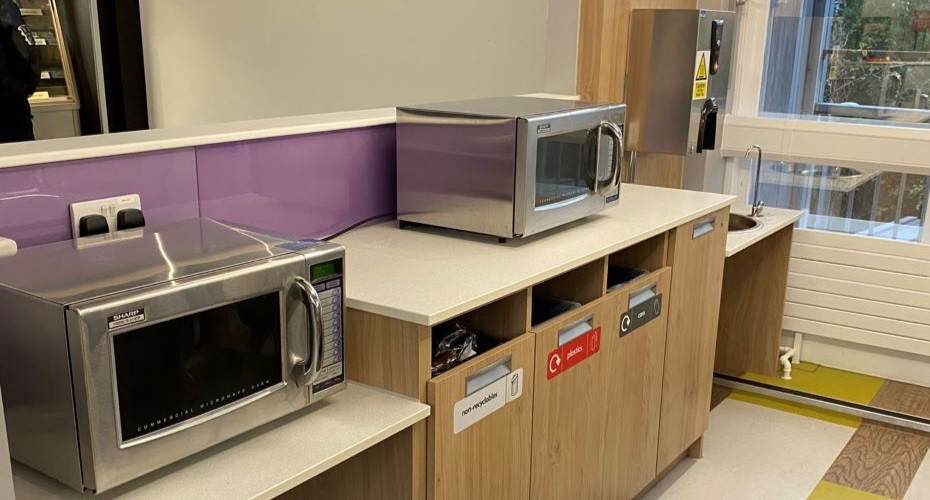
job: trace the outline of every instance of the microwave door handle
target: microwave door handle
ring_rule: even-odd
[[[601,180],[599,176],[599,170],[601,163],[602,154],[601,147],[601,140],[600,140],[604,133],[604,122],[602,121],[598,126],[596,130],[595,139],[596,146],[595,151],[595,160],[593,176],[593,194],[598,195],[601,190]]]
[[[582,162],[585,166],[583,173],[584,179],[591,195],[598,195],[601,181],[598,170],[601,162],[601,145],[600,140],[603,135],[602,125],[599,124],[597,127],[588,129],[584,150],[584,161]],[[593,150],[593,160],[591,156]]]
[[[623,132],[621,128],[612,122],[606,120],[601,122],[600,129],[606,131],[609,136],[613,139],[613,153],[614,163],[612,167],[612,172],[608,186],[612,188],[619,186],[621,178],[622,161],[625,153],[623,141]]]
[[[295,283],[300,293],[303,304],[307,311],[309,320],[308,337],[310,341],[310,352],[309,359],[305,359],[295,365],[300,369],[297,375],[299,385],[308,386],[318,378],[322,369],[322,334],[323,330],[322,317],[322,303],[317,292],[311,283],[301,277],[296,277]]]

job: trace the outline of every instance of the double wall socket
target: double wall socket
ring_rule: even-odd
[[[77,239],[79,236],[79,222],[82,217],[90,215],[103,215],[107,220],[110,233],[117,232],[117,215],[121,210],[134,208],[141,210],[141,197],[137,194],[130,194],[122,196],[111,198],[87,201],[70,204],[72,232],[73,238]]]

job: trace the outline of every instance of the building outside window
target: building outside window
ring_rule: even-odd
[[[919,126],[930,123],[930,0],[773,0],[772,4],[761,107],[763,113],[782,113],[883,121],[892,124]]]
[[[930,190],[930,157],[921,159],[917,149],[904,152],[914,157],[907,162],[920,168],[902,169],[896,165],[902,151],[894,141],[900,126],[927,130],[926,144],[930,144],[930,0],[765,0],[768,10],[761,87],[758,97],[759,118],[831,122],[822,124],[822,161],[797,161],[790,150],[777,152],[784,161],[766,161],[761,170],[760,195],[767,205],[806,211],[800,228],[910,242],[930,242],[925,228]],[[880,156],[868,165],[852,165],[829,159],[845,157],[842,151],[830,151],[830,143],[842,144],[843,131],[832,123],[855,124],[875,127],[876,135],[867,139]]]

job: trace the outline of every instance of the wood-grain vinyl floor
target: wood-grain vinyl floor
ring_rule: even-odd
[[[930,388],[886,379],[870,403],[872,406],[919,417],[930,419]]]
[[[824,480],[866,492],[897,500],[903,499],[930,447],[930,436],[924,433],[873,422],[864,421],[860,426],[824,476]]]
[[[852,425],[811,416],[805,408],[788,402],[780,405],[746,402],[724,387],[714,386],[710,427],[705,437],[704,459],[684,461],[644,497],[649,500],[930,500],[930,435],[911,430],[858,419]],[[899,393],[884,396],[917,407]],[[888,391],[898,391],[901,387],[890,387]]]

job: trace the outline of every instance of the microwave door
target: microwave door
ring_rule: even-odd
[[[121,446],[126,447],[157,439],[171,432],[178,432],[223,412],[227,412],[283,389],[285,385],[280,313],[280,293],[272,291],[246,299],[110,336]]]
[[[310,393],[293,379],[292,344],[309,330],[303,305],[291,292],[295,278],[305,272],[301,256],[291,256],[180,282],[172,282],[72,306],[67,311],[82,463],[86,463],[85,486],[100,492],[308,405]]]
[[[522,177],[524,189],[517,188],[518,195],[525,193],[522,204],[518,198],[517,207],[522,207],[522,211],[515,214],[517,233],[526,236],[537,233],[600,211],[604,205],[604,197],[600,194],[613,179],[610,165],[613,140],[604,133],[601,123],[603,111],[520,120],[521,148],[526,161],[517,161],[525,171]]]

